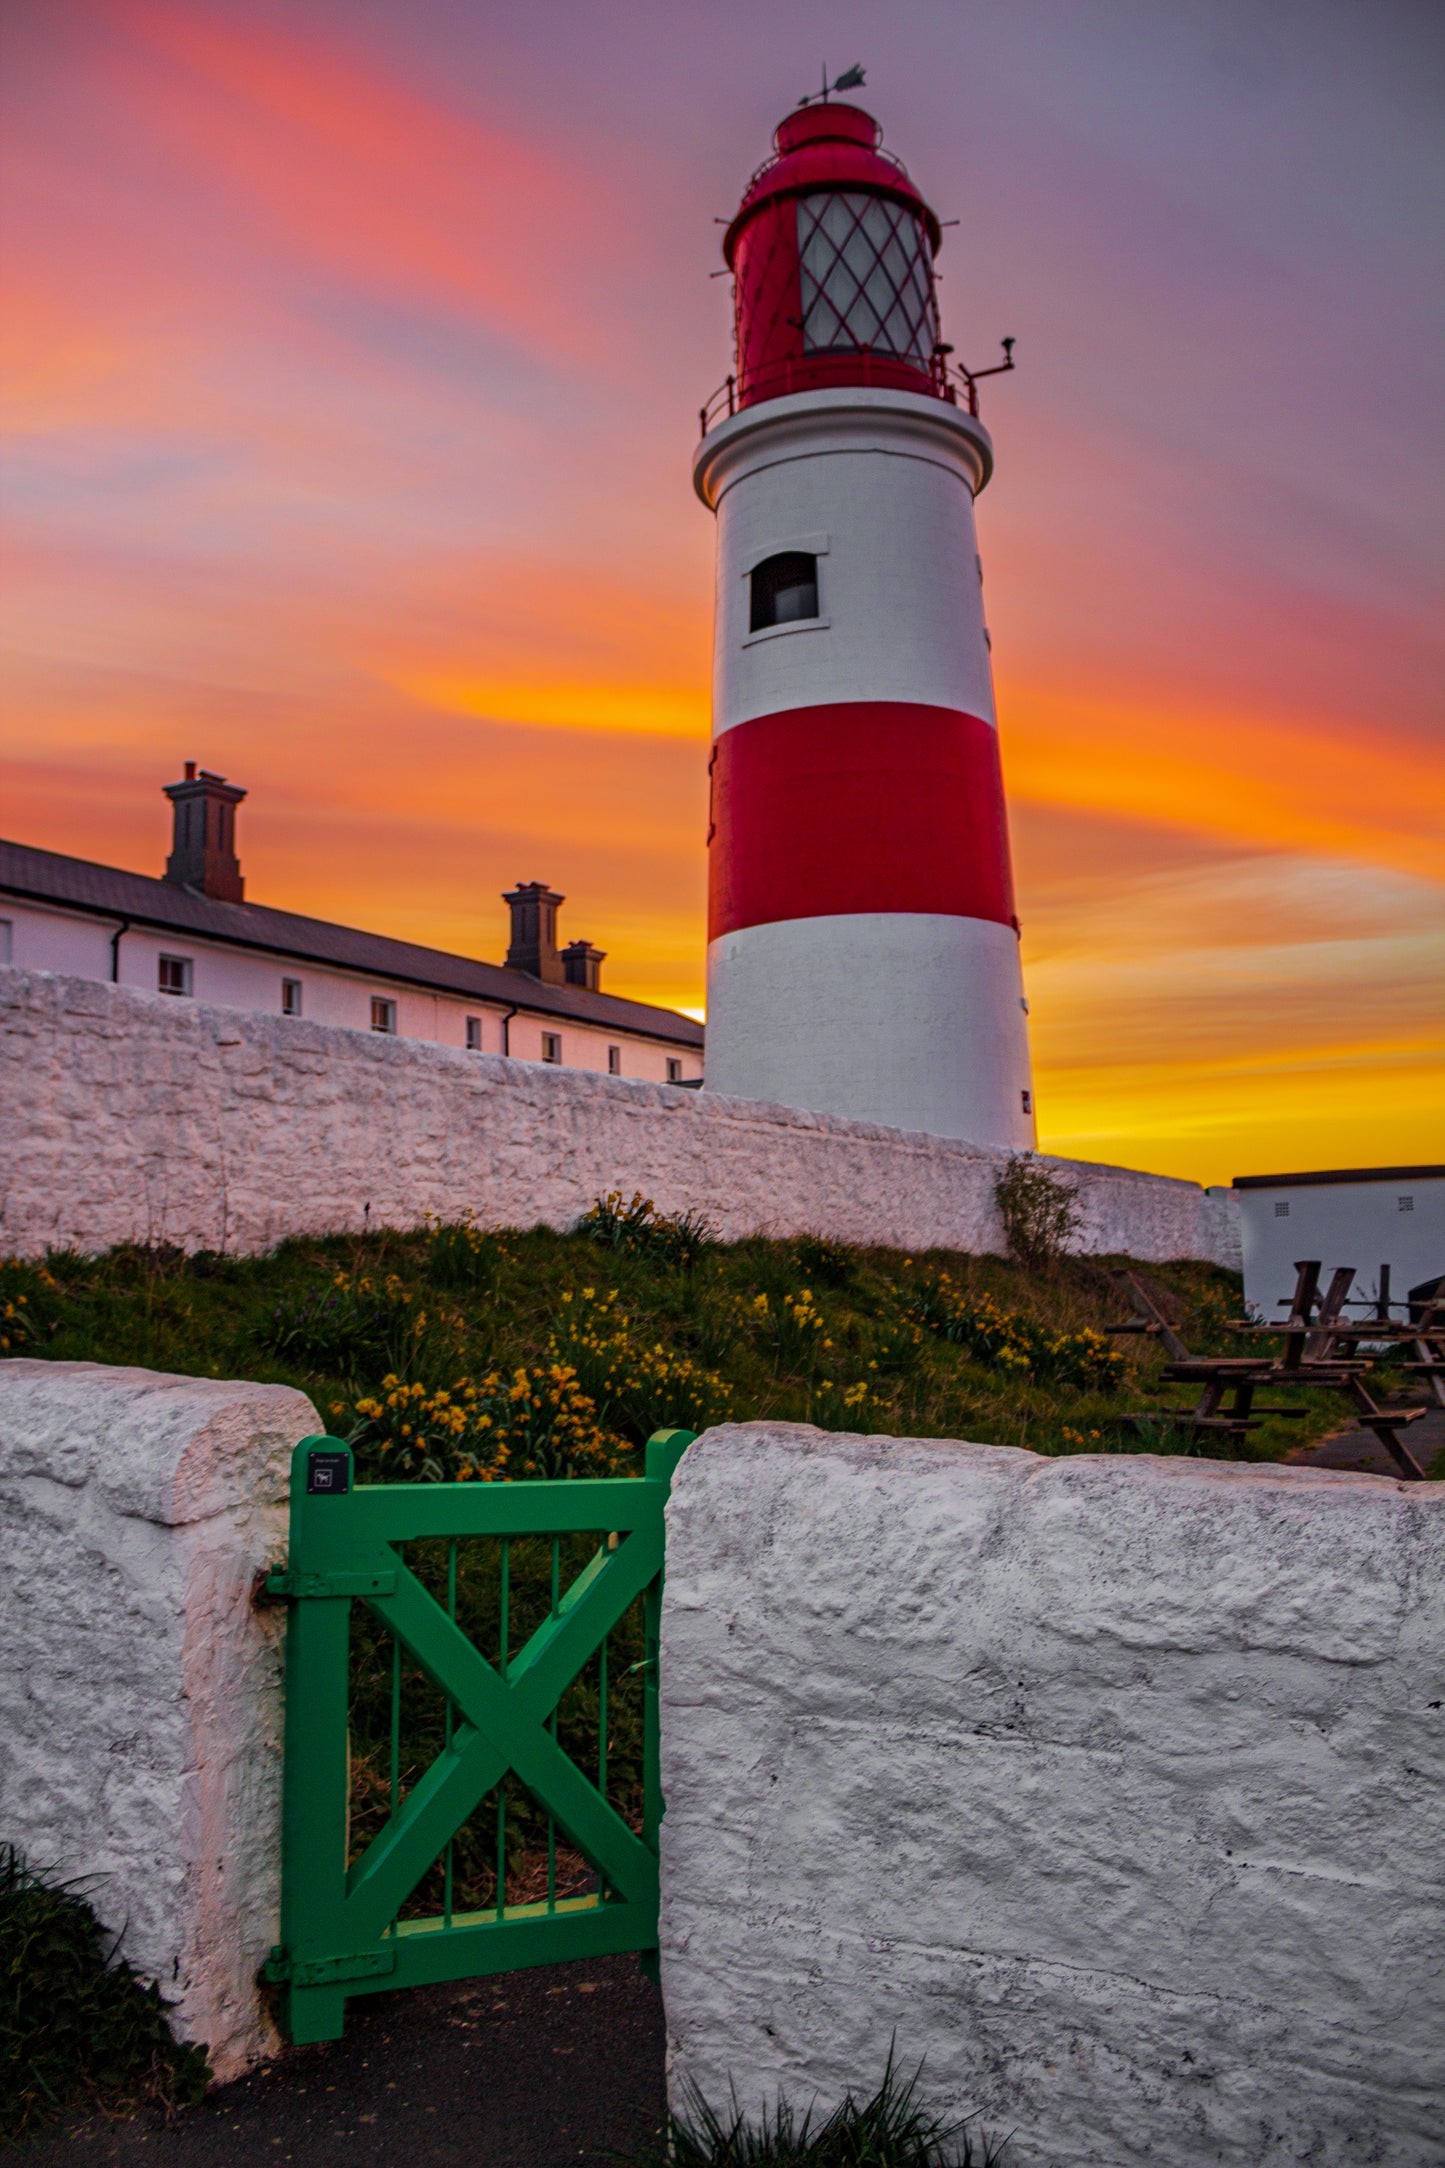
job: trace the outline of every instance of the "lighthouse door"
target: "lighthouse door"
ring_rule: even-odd
[[[350,1449],[333,1438],[305,1439],[293,1458],[289,1560],[266,1584],[288,1606],[280,1941],[265,1972],[282,1991],[284,2025],[297,2043],[340,2037],[348,1996],[657,1946],[659,1821],[657,1655],[663,1559],[663,1514],[673,1472],[693,1433],[670,1430],[650,1439],[642,1479],[355,1486]]]

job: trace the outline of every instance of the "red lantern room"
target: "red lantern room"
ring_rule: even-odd
[[[953,398],[940,339],[932,261],[941,240],[939,222],[895,157],[881,150],[881,130],[870,115],[848,104],[824,100],[796,108],[774,132],[776,155],[757,171],[724,238],[724,256],[735,277],[737,377],[728,403],[742,406],[795,392],[859,384]]]

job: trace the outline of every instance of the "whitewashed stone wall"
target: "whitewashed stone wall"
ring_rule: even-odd
[[[1015,1449],[849,1437],[760,1424],[715,1428],[687,1453],[672,1492],[662,1646],[664,1788],[662,1958],[675,2100],[690,2078],[714,2101],[835,2100],[880,2076],[892,2039],[931,2103],[1012,2130],[1019,2168],[1257,2168],[1264,2162],[1421,2167],[1445,2160],[1445,1874],[1437,1828],[1445,1759],[1445,1487],[1323,1472],[1151,1458],[1046,1460]]]
[[[124,1931],[123,1954],[161,1987],[181,2036],[207,2045],[216,2077],[233,2078],[277,2046],[255,1977],[278,1933],[281,1713],[280,1647],[284,1612],[252,1607],[253,1576],[283,1556],[290,1452],[300,1437],[323,1428],[305,1395],[285,1387],[197,1379],[95,1365],[0,1361],[0,1834],[58,1877],[91,1877],[88,1895],[104,1925]]]
[[[94,1251],[131,1238],[254,1252],[289,1234],[357,1229],[364,1223],[406,1226],[471,1210],[484,1224],[565,1226],[606,1190],[646,1191],[664,1211],[702,1207],[725,1235],[813,1233],[858,1243],[985,1250],[1002,1246],[991,1191],[1004,1155],[978,1147],[780,1107],[195,1004],[86,980],[0,969],[0,1254],[36,1255],[52,1244]],[[1233,1198],[1174,1180],[1081,1163],[1049,1161],[1078,1179],[1085,1249],[1151,1260],[1193,1258],[1240,1264]]]

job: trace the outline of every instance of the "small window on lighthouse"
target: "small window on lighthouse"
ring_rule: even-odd
[[[750,632],[756,633],[774,626],[818,617],[817,557],[813,554],[790,550],[768,558],[754,568],[751,575]]]

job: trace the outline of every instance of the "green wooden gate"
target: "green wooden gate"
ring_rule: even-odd
[[[283,2023],[297,2043],[340,2037],[346,1997],[613,1952],[657,1947],[659,1787],[656,1654],[663,1565],[663,1514],[673,1472],[693,1433],[674,1429],[649,1440],[642,1479],[354,1486],[351,1451],[333,1438],[304,1439],[293,1455],[288,1563],[265,1584],[288,1603],[281,1932],[265,1974],[283,1988]],[[518,1855],[518,1828],[532,1831],[532,1853]]]

